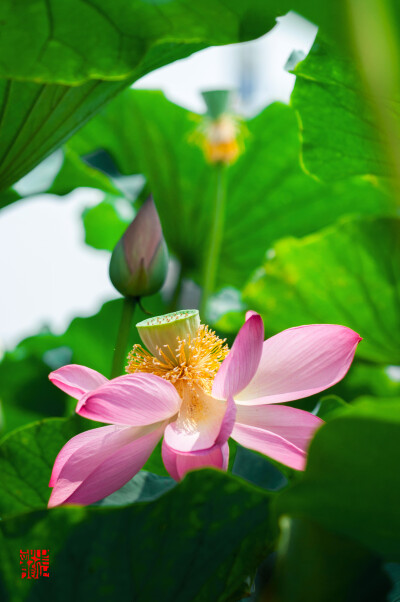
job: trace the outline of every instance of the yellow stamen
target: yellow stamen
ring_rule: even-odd
[[[228,353],[229,349],[224,340],[220,339],[209,327],[201,324],[194,339],[181,340],[177,337],[177,349],[157,347],[159,357],[155,357],[138,344],[134,346],[128,357],[129,362],[126,369],[128,373],[143,372],[155,374],[171,382],[181,395],[186,385],[192,386],[198,385],[207,393],[211,393],[212,383],[221,363]]]
[[[207,160],[212,164],[220,162],[228,164],[233,163],[237,158],[239,154],[240,150],[239,145],[236,139],[234,139],[229,141],[213,142],[205,140],[204,144],[204,148]]]

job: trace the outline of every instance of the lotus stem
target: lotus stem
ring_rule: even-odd
[[[114,352],[111,373],[111,378],[114,378],[124,373],[124,366],[127,356],[127,349],[131,325],[132,320],[137,302],[137,299],[132,297],[125,297],[123,303],[122,314],[118,332]]]
[[[209,298],[213,293],[215,289],[217,275],[225,224],[226,202],[226,165],[220,163],[215,166],[216,185],[215,189],[214,210],[210,236],[204,267],[203,287],[200,312],[204,319],[206,316],[206,308]]]

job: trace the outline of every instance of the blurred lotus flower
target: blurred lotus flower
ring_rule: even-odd
[[[194,138],[203,150],[206,158],[209,163],[227,165],[233,163],[238,157],[241,151],[242,145],[241,141],[243,137],[244,127],[238,117],[232,114],[229,108],[230,95],[229,91],[224,90],[203,92],[202,94],[207,106],[207,114],[203,119]]]
[[[111,280],[115,288],[124,296],[137,298],[154,294],[159,291],[165,281],[168,265],[168,254],[158,214],[153,200],[151,196],[143,205],[130,225],[114,249],[111,258],[109,271]]]
[[[244,446],[262,453],[295,469],[304,469],[308,444],[322,420],[308,412],[279,404],[313,395],[335,384],[344,377],[353,359],[360,337],[352,329],[336,325],[309,325],[286,330],[264,342],[263,321],[257,313],[249,312],[245,323],[238,334],[231,350],[208,327],[200,324],[197,310],[188,310],[146,320],[138,324],[139,333],[149,351],[136,344],[129,356],[128,374],[109,381],[102,375],[86,367],[75,365],[66,366],[50,374],[50,380],[59,388],[78,399],[77,413],[89,419],[106,423],[111,425],[81,433],[69,441],[57,455],[50,482],[53,491],[49,503],[50,507],[66,503],[89,504],[105,497],[121,487],[140,470],[163,435],[162,455],[165,466],[172,477],[179,481],[190,469],[211,466],[227,470],[229,450],[227,441],[230,436]]]
[[[228,115],[221,115],[217,120],[208,120],[203,130],[204,136],[203,144],[206,157],[209,163],[214,164],[218,163],[229,164],[233,163],[239,156],[240,149],[238,141],[238,135],[239,131],[238,124],[232,116]]]

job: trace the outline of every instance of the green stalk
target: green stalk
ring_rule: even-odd
[[[111,373],[111,378],[114,378],[123,374],[124,365],[126,360],[126,355],[129,338],[131,324],[135,308],[137,303],[137,299],[132,297],[125,297],[123,303],[122,315],[118,332],[114,352]]]
[[[178,304],[182,290],[183,282],[183,275],[184,271],[182,265],[180,265],[179,268],[179,272],[177,281],[174,292],[169,304],[168,309],[168,313],[172,313],[178,309]]]
[[[205,314],[207,302],[210,296],[214,292],[224,231],[225,221],[226,197],[226,166],[222,163],[216,165],[215,170],[216,181],[215,192],[214,211],[211,231],[204,269],[203,286],[202,296],[200,309],[200,313],[205,319]]]

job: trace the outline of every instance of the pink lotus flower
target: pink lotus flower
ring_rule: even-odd
[[[149,351],[136,344],[129,357],[128,374],[110,380],[90,368],[77,365],[65,366],[50,374],[50,380],[61,389],[78,400],[76,411],[82,416],[109,425],[81,433],[73,438],[62,448],[55,461],[49,485],[53,488],[48,507],[64,504],[92,504],[124,486],[143,466],[163,435],[162,456],[167,470],[174,479],[179,480],[190,470],[201,467],[212,466],[227,470],[229,450],[227,441],[230,436],[243,446],[253,449],[295,469],[304,470],[307,448],[314,433],[323,421],[311,413],[280,404],[313,395],[335,384],[346,375],[361,337],[349,328],[336,325],[310,325],[288,329],[265,341],[262,318],[254,312],[248,312],[246,320],[229,352],[223,341],[199,321],[198,311],[190,310],[147,320],[137,325],[142,339]]]

